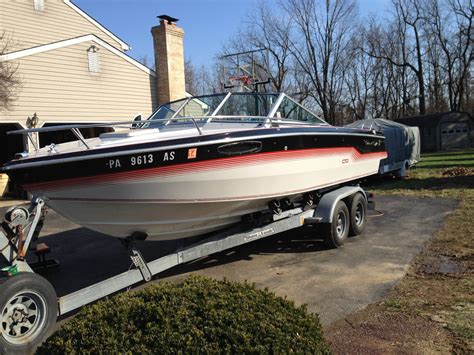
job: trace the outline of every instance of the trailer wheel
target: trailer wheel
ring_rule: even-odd
[[[49,336],[55,324],[57,315],[57,298],[55,290],[47,280],[37,274],[29,273],[20,273],[16,276],[8,278],[0,284],[0,353],[11,354],[17,354],[32,353],[36,347],[38,345]]]
[[[347,238],[349,233],[350,225],[350,215],[347,207],[344,201],[339,201],[336,205],[333,215],[331,223],[326,223],[322,225],[322,229],[323,235],[326,245],[332,248],[337,248],[343,245]]]
[[[350,222],[350,236],[357,236],[362,234],[366,226],[367,216],[367,202],[365,198],[361,193],[356,193],[351,201]]]

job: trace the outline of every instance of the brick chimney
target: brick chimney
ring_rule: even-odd
[[[183,43],[184,30],[176,25],[177,19],[164,15],[158,16],[161,22],[159,26],[152,27],[151,31],[153,36],[155,57],[155,61],[158,103],[159,104],[183,98],[185,97],[185,81]]]

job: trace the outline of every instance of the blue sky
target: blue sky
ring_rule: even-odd
[[[127,53],[136,59],[146,56],[152,61],[153,55],[153,47],[150,29],[159,23],[156,16],[166,14],[180,19],[179,24],[185,31],[185,57],[191,59],[197,66],[212,63],[216,54],[229,37],[245,22],[258,0],[73,0],[74,3],[131,46],[132,50]],[[390,0],[359,0],[361,15],[369,12],[382,13]]]

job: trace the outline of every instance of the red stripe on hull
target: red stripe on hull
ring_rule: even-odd
[[[190,172],[203,171],[215,168],[231,168],[241,166],[248,166],[257,165],[267,162],[272,162],[282,160],[287,160],[288,158],[299,159],[316,155],[321,155],[328,156],[341,153],[351,153],[351,157],[354,161],[377,157],[383,159],[387,157],[387,152],[378,152],[361,154],[358,150],[353,147],[343,147],[339,148],[318,148],[287,151],[271,152],[227,158],[222,158],[198,162],[188,162],[169,166],[148,168],[137,170],[122,172],[114,172],[87,177],[83,177],[51,181],[41,183],[25,184],[21,187],[28,191],[33,191],[41,189],[53,189],[67,187],[80,187],[89,185],[132,180],[137,178],[144,179],[154,176],[162,176],[177,175]]]
[[[65,201],[92,202],[143,202],[147,203],[151,202],[162,203],[187,203],[212,202],[235,201],[239,201],[253,199],[273,198],[273,197],[293,195],[315,190],[330,186],[327,184],[322,184],[320,185],[315,185],[307,188],[294,190],[290,190],[282,192],[277,196],[274,194],[248,195],[244,196],[238,196],[230,198],[197,199],[125,199],[114,199],[92,198],[80,198],[58,197],[50,198],[50,200]],[[349,179],[343,179],[331,182],[331,185],[336,184],[341,184],[346,182],[363,178],[369,175],[366,174],[354,176]]]

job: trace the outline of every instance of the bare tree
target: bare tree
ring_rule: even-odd
[[[426,69],[425,71],[427,79],[427,98],[428,102],[427,109],[428,112],[437,112],[446,111],[448,108],[445,96],[446,78],[446,73],[442,68],[444,64],[443,53],[436,34],[432,31],[431,26],[427,25],[425,30],[426,64]]]
[[[344,66],[344,57],[347,51],[351,32],[356,14],[356,2],[351,0],[328,0],[321,2],[314,0],[289,0],[280,4],[292,18],[294,22],[294,36],[291,51],[299,69],[304,72],[308,82],[309,94],[317,103],[325,120],[334,124],[336,120],[336,113],[342,105]]]
[[[193,95],[197,95],[198,90],[197,87],[197,74],[196,69],[194,65],[190,59],[186,59],[185,62],[184,69],[185,67],[185,86],[186,92],[187,92]]]
[[[186,90],[189,94],[194,95],[200,95],[216,93],[220,91],[220,84],[217,78],[217,74],[208,67],[202,65],[198,67],[195,66],[191,59],[187,59],[185,62],[185,84]],[[217,66],[216,64],[210,68]]]
[[[468,107],[469,95],[469,87],[468,78],[470,65],[474,59],[472,44],[474,39],[473,28],[474,6],[472,0],[449,0],[446,7],[438,0],[431,0],[429,4],[427,20],[433,33],[437,39],[437,43],[443,56],[443,62],[439,64],[439,68],[445,72],[447,77],[447,87],[450,110],[461,110],[464,102]]]
[[[8,36],[5,31],[0,32],[0,109],[9,109],[11,105],[15,100],[17,95],[17,91],[20,87],[21,83],[19,78],[17,74],[18,65],[12,62],[5,59],[4,55],[9,52],[9,48],[11,43],[11,39]]]
[[[261,1],[258,6],[257,14],[252,18],[253,26],[250,27],[249,35],[250,41],[255,47],[266,48],[269,54],[269,63],[267,63],[269,76],[273,89],[277,92],[286,91],[290,85],[288,77],[291,70],[290,55],[290,22],[283,19],[281,15],[277,16],[266,1]]]
[[[268,57],[261,65],[257,60],[256,65],[260,65],[260,69],[264,71],[263,75],[267,76],[271,84],[270,90],[278,92],[291,90],[298,83],[289,77],[292,73],[290,49],[290,23],[282,18],[281,14],[277,15],[267,0],[260,0],[257,5],[255,12],[250,13],[237,34],[232,37],[226,46],[224,46],[221,52],[221,56],[227,55],[233,53],[249,51],[257,49],[266,49],[268,52]]]
[[[420,2],[416,0],[392,0],[392,4],[394,8],[394,16],[393,29],[390,33],[392,37],[392,41],[385,46],[379,49],[372,48],[367,54],[376,58],[385,60],[391,65],[402,69],[401,83],[402,87],[402,99],[404,103],[409,103],[412,97],[408,92],[408,84],[406,71],[410,70],[416,77],[418,89],[418,99],[419,113],[423,115],[426,111],[425,90],[425,80],[423,68],[423,60],[421,30],[423,22],[423,16]],[[398,44],[398,52],[394,50]]]
[[[284,14],[277,13],[268,3],[262,0],[256,12],[232,40],[226,49],[228,53],[264,47],[270,50],[269,72],[273,90],[298,93],[297,99],[317,108],[328,123],[342,122],[341,115],[347,115],[354,119],[383,116],[389,118],[447,110],[470,110],[474,106],[471,93],[472,81],[474,31],[473,26],[474,9],[472,0],[392,0],[391,7],[392,11],[388,19],[371,17],[359,23],[356,11],[356,0],[280,0],[279,4]]]
[[[366,56],[360,49],[361,45],[358,43],[362,40],[361,36],[354,34],[351,41],[351,48],[349,58],[350,65],[347,67],[344,79],[348,97],[349,99],[349,109],[352,113],[353,118],[358,119],[364,119],[368,114],[368,109],[371,86],[373,82],[372,76],[374,75],[373,66],[374,59]]]

